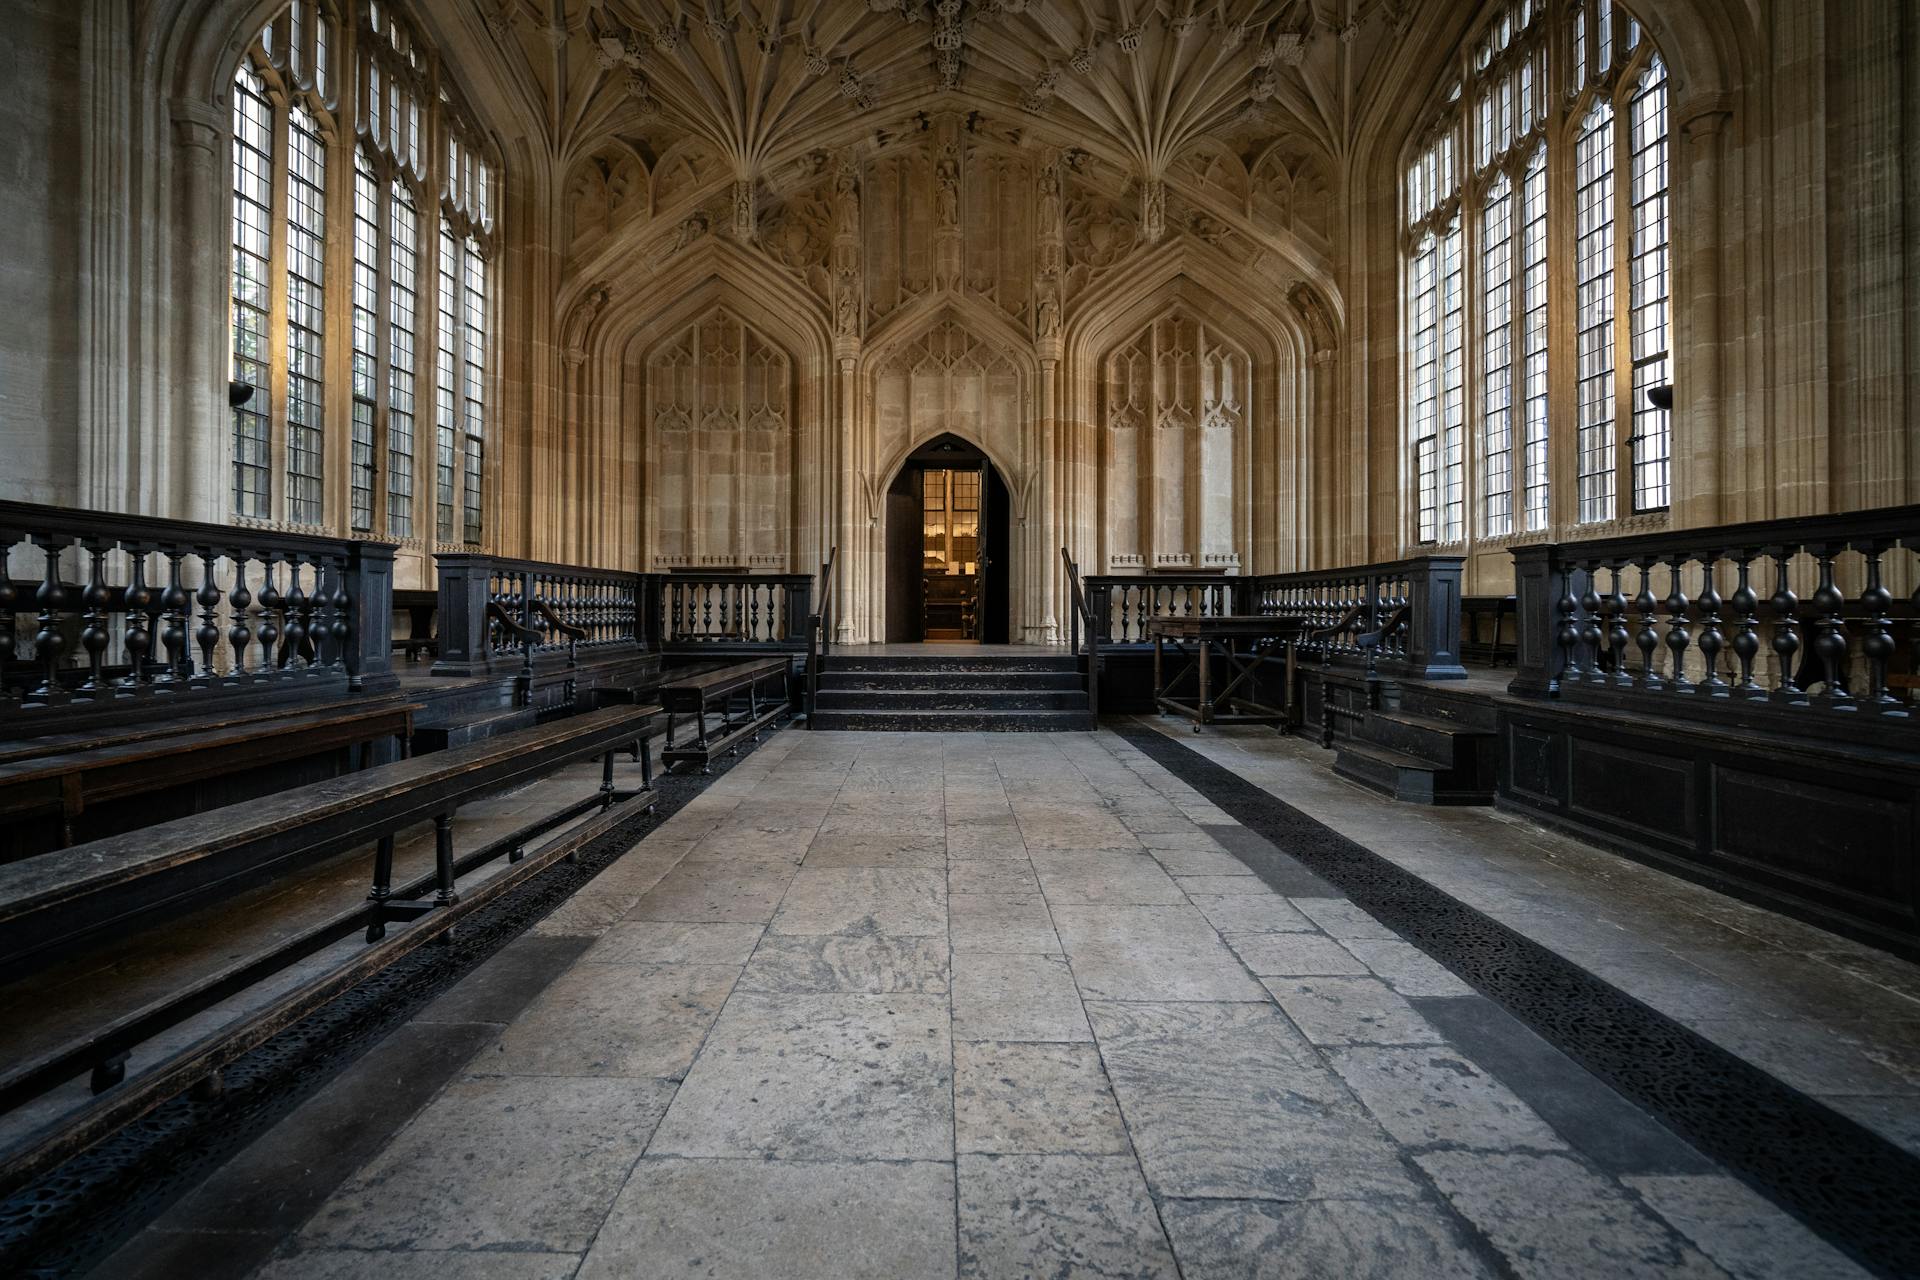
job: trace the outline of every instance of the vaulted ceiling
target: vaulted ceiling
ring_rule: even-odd
[[[1402,23],[1410,0],[807,0],[479,0],[547,134],[545,144],[563,169],[616,138],[653,160],[692,137],[712,148],[734,179],[765,179],[787,160],[883,131],[905,111],[940,107],[990,112],[998,126],[1084,149],[1140,177],[1161,178],[1204,137],[1226,142],[1246,158],[1283,136],[1337,164],[1346,147],[1365,70],[1384,38]]]

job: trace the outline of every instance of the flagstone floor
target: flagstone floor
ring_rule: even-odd
[[[1864,1274],[1838,1252],[1581,1070],[1297,862],[1262,879],[1235,855],[1261,839],[1115,734],[920,735],[780,732],[564,905],[236,1158],[95,1274],[256,1274],[276,1280],[851,1277],[1834,1277]],[[1306,748],[1272,737],[1208,739],[1207,751],[1272,788],[1297,787],[1323,821],[1345,804],[1358,839],[1394,844],[1413,863],[1463,841],[1510,851],[1545,834],[1484,812],[1433,819],[1306,772]],[[1913,1098],[1912,1062],[1881,1066],[1880,1098]],[[1487,856],[1450,862],[1455,877],[1497,882]]]

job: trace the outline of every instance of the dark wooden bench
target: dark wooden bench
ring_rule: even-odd
[[[396,739],[400,756],[407,755],[413,719],[421,707],[394,696],[355,699],[225,715],[205,715],[172,724],[160,721],[92,734],[67,734],[7,744],[0,753],[0,857],[10,859],[73,844],[76,826],[90,810],[155,793],[229,778],[253,769],[337,753],[336,773],[369,764],[369,745],[388,738]],[[35,819],[51,819],[52,837],[35,829]]]
[[[699,764],[703,772],[709,771],[712,757],[722,751],[736,751],[740,741],[756,735],[790,709],[792,660],[782,657],[735,664],[688,677],[667,673],[659,688],[659,702],[666,714],[666,745],[661,758],[668,767],[684,762]],[[690,744],[674,745],[675,717],[692,716],[697,736]],[[778,698],[763,703],[762,685],[777,679],[780,685]]]
[[[0,1078],[0,1112],[16,1108],[90,1070],[96,1099],[53,1130],[44,1131],[0,1160],[0,1194],[208,1075],[415,946],[446,931],[454,921],[655,804],[651,788],[622,792],[614,787],[614,758],[653,726],[658,707],[609,707],[433,755],[404,760],[0,867],[0,970],[17,977],[108,936],[156,926],[292,869],[360,848],[372,849],[372,892],[318,926],[286,938],[88,1034],[8,1066]],[[600,790],[459,856],[454,849],[452,818],[459,807],[597,756],[603,761]],[[364,933],[368,948],[166,1059],[121,1088],[129,1054],[142,1043],[355,933]],[[435,825],[434,872],[397,888],[392,883],[396,834],[429,821]],[[503,857],[509,863],[462,895],[457,877]],[[555,828],[597,808],[597,817],[537,844]],[[389,924],[408,924],[389,938]]]
[[[1461,659],[1498,666],[1503,660],[1511,664],[1517,656],[1518,617],[1516,597],[1512,595],[1497,596],[1463,596],[1460,602],[1463,625]],[[1482,620],[1487,623],[1484,639],[1482,635]],[[1506,639],[1511,621],[1512,640]]]
[[[423,654],[429,657],[437,656],[438,648],[435,624],[439,597],[437,591],[427,590],[397,589],[392,592],[392,607],[396,618],[404,613],[407,619],[407,635],[393,637],[392,645],[394,652],[403,654],[409,662],[416,661]]]

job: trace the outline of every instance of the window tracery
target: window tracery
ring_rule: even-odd
[[[439,541],[479,541],[487,394],[491,358],[488,285],[497,181],[483,138],[466,116],[444,67],[395,7],[366,0],[350,8],[327,0],[295,0],[259,33],[233,78],[233,376],[254,390],[233,412],[233,510],[239,518],[415,540],[429,524]],[[334,243],[349,259],[337,270],[328,262],[329,225],[350,229]],[[431,435],[417,416],[431,404]]]
[[[1645,393],[1671,379],[1670,346],[1666,79],[1663,63],[1637,22],[1611,0],[1580,0],[1563,7],[1536,0],[1508,0],[1463,47],[1461,76],[1434,114],[1406,169],[1404,195],[1407,472],[1414,540],[1438,544],[1537,532],[1554,522],[1593,523],[1616,518],[1624,491],[1633,513],[1663,510],[1669,503],[1670,422]],[[1565,313],[1572,342],[1564,377],[1550,382],[1549,317]],[[1550,503],[1550,475],[1561,464],[1573,487],[1565,509]],[[1564,273],[1552,272],[1546,255],[1550,235],[1570,249]],[[1566,439],[1550,438],[1549,418],[1570,424]],[[1568,395],[1564,414],[1553,402]]]

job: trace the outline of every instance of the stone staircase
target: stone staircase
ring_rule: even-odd
[[[1094,729],[1078,658],[1038,651],[1033,656],[997,653],[979,655],[863,656],[856,647],[839,651],[824,660],[813,727],[824,730],[953,731],[1069,731]]]
[[[1353,728],[1351,736],[1336,741],[1335,773],[1402,801],[1434,805],[1467,805],[1492,804],[1496,782],[1496,719],[1492,706],[1483,699],[1457,693],[1435,684],[1409,682],[1389,687],[1388,703],[1367,713]]]

